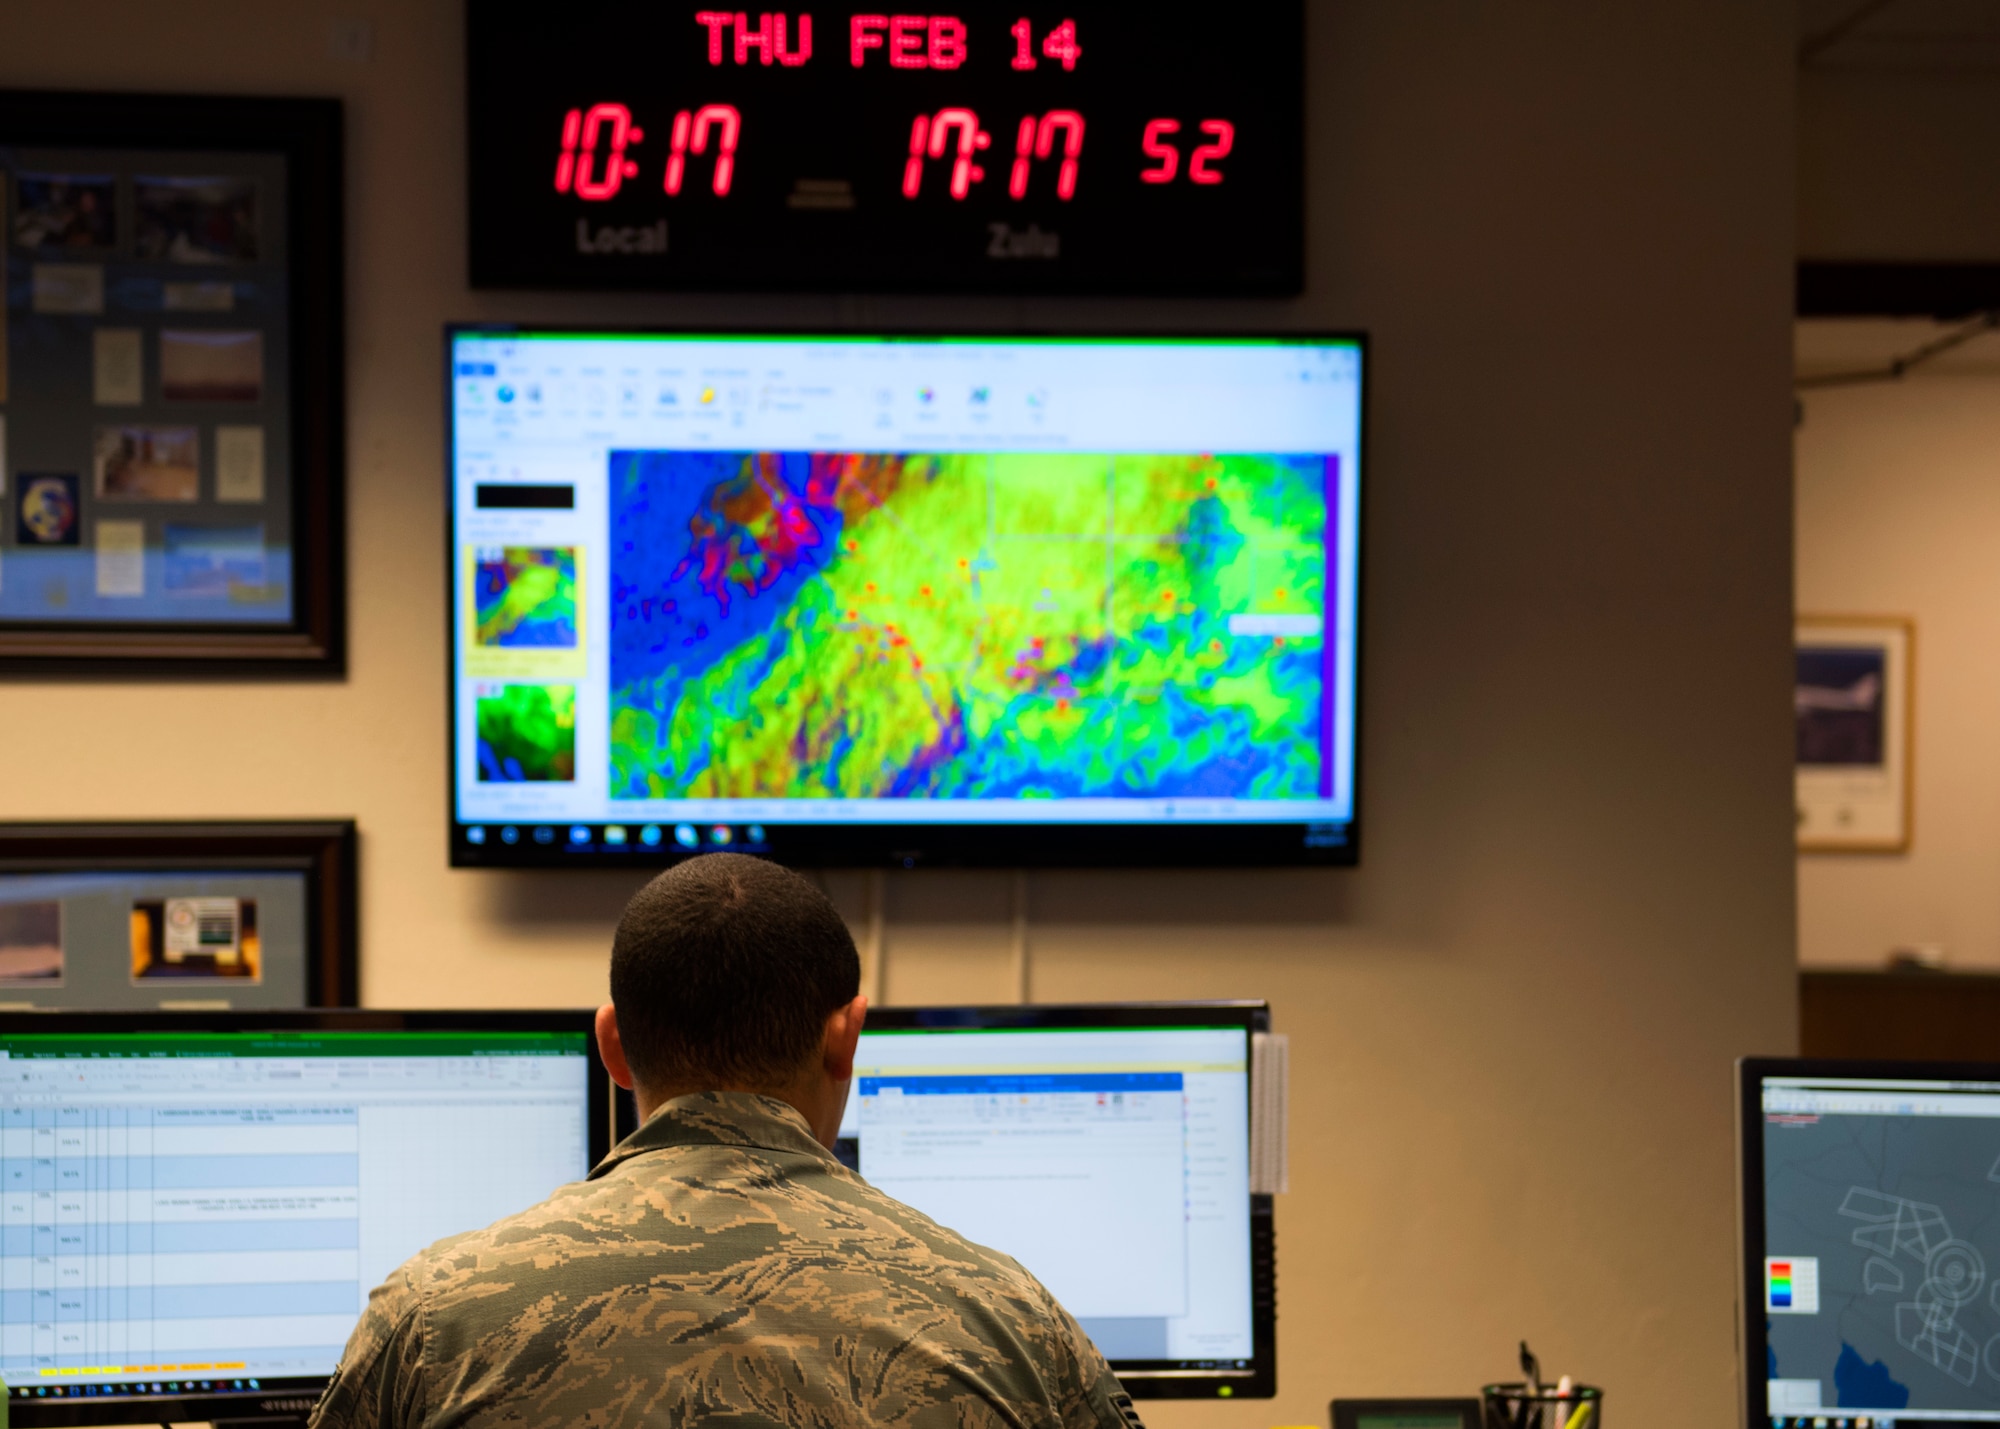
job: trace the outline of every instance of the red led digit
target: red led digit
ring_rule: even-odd
[[[665,171],[663,186],[665,192],[670,195],[679,195],[682,186],[692,118],[690,111],[682,110],[676,114],[670,140],[670,151]]]
[[[594,202],[609,199],[617,193],[624,179],[637,173],[639,165],[625,158],[626,145],[643,140],[643,131],[631,126],[629,109],[618,103],[599,103],[583,114],[572,190],[578,198]],[[601,176],[593,180],[591,170],[600,131],[609,126],[610,141]]]
[[[928,67],[924,51],[928,26],[926,16],[897,15],[890,18],[888,48],[890,65],[895,68],[918,69]]]
[[[909,147],[909,155],[906,161],[902,190],[906,198],[916,199],[920,190],[924,158],[926,153],[930,122],[929,115],[919,114],[913,122]]]
[[[1037,64],[1032,52],[1032,27],[1029,18],[1023,17],[1010,27],[1009,33],[1016,40],[1017,50],[1011,62],[1012,68],[1018,71],[1029,71],[1035,69]]]
[[[788,67],[796,67],[804,64],[810,59],[812,51],[812,16],[808,13],[802,13],[799,18],[799,44],[796,51],[787,51],[787,23],[785,15],[781,13],[776,16],[775,52],[780,65]]]
[[[928,44],[926,58],[930,68],[949,70],[959,68],[966,58],[966,27],[962,21],[953,16],[933,16],[927,21]]]
[[[1072,20],[1065,18],[1043,41],[1042,52],[1045,57],[1060,61],[1066,71],[1074,70],[1076,63],[1082,52],[1077,43],[1076,29]]]
[[[565,115],[561,145],[556,171],[554,185],[557,192],[566,193],[570,189],[581,125],[581,109],[571,108]]]
[[[850,19],[850,57],[852,67],[862,67],[866,50],[883,47],[884,41],[881,32],[887,28],[890,19],[885,15],[867,14],[855,14]]]
[[[711,65],[721,65],[723,61],[723,33],[733,18],[730,13],[702,11],[695,15],[695,22],[708,29],[708,60]]]
[[[706,152],[707,140],[712,127],[720,130],[712,189],[717,196],[726,196],[730,190],[741,125],[740,112],[732,106],[711,103],[694,112],[690,150],[697,155]]]
[[[1141,149],[1146,155],[1159,161],[1159,167],[1142,170],[1140,176],[1144,183],[1163,184],[1172,181],[1178,169],[1180,156],[1177,147],[1162,141],[1164,136],[1179,132],[1181,126],[1176,120],[1162,118],[1149,121],[1144,131]]]
[[[1188,172],[1190,181],[1198,184],[1211,185],[1223,183],[1225,175],[1208,167],[1209,162],[1219,160],[1227,156],[1233,148],[1234,125],[1227,120],[1211,119],[1202,122],[1199,126],[1201,132],[1212,137],[1216,142],[1198,146],[1191,155]]]
[[[1058,172],[1057,193],[1060,200],[1067,201],[1073,197],[1077,180],[1079,158],[1084,136],[1084,120],[1078,112],[1066,110],[1051,110],[1041,118],[1036,144],[1036,158],[1047,158],[1051,155],[1055,131],[1060,128],[1065,134],[1063,153],[1064,158]]]
[[[1015,158],[1010,172],[1009,190],[1010,196],[1016,199],[1025,197],[1029,181],[1030,165],[1038,123],[1034,115],[1025,115],[1018,126]]]

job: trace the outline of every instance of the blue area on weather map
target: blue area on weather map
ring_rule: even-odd
[[[1837,1406],[1841,1408],[1897,1410],[1907,1407],[1910,1399],[1910,1389],[1892,1377],[1884,1363],[1867,1361],[1849,1344],[1844,1341],[1833,1374],[1837,1396]]]

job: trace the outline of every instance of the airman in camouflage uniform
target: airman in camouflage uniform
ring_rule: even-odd
[[[1136,1429],[1140,1421],[1104,1360],[1051,1294],[1011,1258],[975,1245],[872,1187],[830,1153],[845,1081],[785,1097],[744,1090],[682,1092],[651,1108],[650,1118],[583,1181],[488,1229],[450,1238],[413,1257],[376,1290],[313,1420],[313,1429],[449,1429],[678,1426],[731,1429]],[[600,1015],[599,1042],[615,1075],[625,1067],[619,1032]],[[624,1049],[636,1041],[634,1019],[622,1016]],[[860,1013],[845,1043],[849,1065]],[[621,998],[615,951],[613,1001]]]

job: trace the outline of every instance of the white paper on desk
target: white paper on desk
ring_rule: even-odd
[[[104,276],[102,264],[35,263],[31,271],[32,308],[35,313],[58,314],[99,314],[104,308]]]
[[[216,498],[219,502],[256,503],[265,500],[265,435],[263,426],[222,425],[216,428],[215,439],[216,467]]]
[[[101,597],[139,597],[145,594],[144,571],[144,523],[140,521],[101,520],[96,523],[95,571],[97,595]]]
[[[97,328],[93,334],[94,356],[94,402],[99,405],[139,405],[143,400],[143,334],[138,328]]]
[[[1252,1033],[1251,1064],[1251,1104],[1250,1189],[1253,1194],[1275,1194],[1288,1192],[1287,1118],[1288,1110],[1288,1038],[1285,1034]]]

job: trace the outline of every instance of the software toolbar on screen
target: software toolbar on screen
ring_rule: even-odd
[[[277,1032],[0,1035],[0,1367],[15,1399],[186,1396],[319,1386],[332,1371],[373,1287],[424,1245],[524,1209],[589,1170],[588,1053],[583,1032]]]
[[[1358,339],[924,339],[463,332],[451,338],[454,857],[470,863],[678,854],[732,847],[834,862],[1013,859],[1116,862],[1119,849],[1229,861],[1336,859],[1352,845],[1362,354]]]
[[[1011,1255],[1044,1282],[1121,1372],[1249,1371],[1255,1356],[1249,1164],[1249,1035],[1242,1025],[1062,1029],[974,1028],[864,1032],[839,1147],[871,1183],[970,1239]]]

